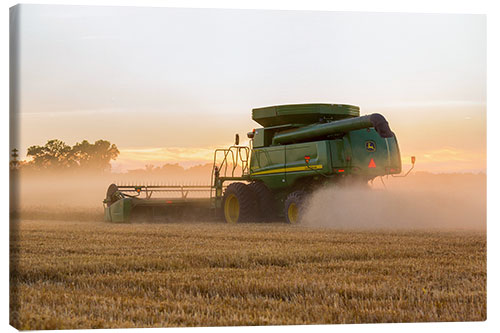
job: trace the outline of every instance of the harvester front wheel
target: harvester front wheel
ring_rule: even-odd
[[[290,193],[285,201],[284,213],[287,223],[292,224],[296,224],[300,223],[302,216],[304,203],[305,191],[295,191]]]
[[[228,223],[236,223],[248,221],[252,219],[256,210],[256,200],[253,192],[245,183],[231,183],[226,189],[224,193],[222,206],[225,220]]]

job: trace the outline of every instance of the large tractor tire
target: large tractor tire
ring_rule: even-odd
[[[257,210],[256,219],[260,221],[270,221],[276,218],[277,212],[276,208],[277,204],[275,199],[272,193],[266,185],[262,181],[253,182],[248,185],[255,195],[257,204]]]
[[[304,211],[304,207],[305,191],[295,191],[289,194],[285,200],[284,211],[285,218],[287,223],[292,224],[297,224],[301,222],[302,216]]]
[[[226,189],[224,193],[222,205],[224,218],[227,223],[235,223],[251,221],[255,216],[257,205],[255,195],[248,185],[241,183],[231,183]]]

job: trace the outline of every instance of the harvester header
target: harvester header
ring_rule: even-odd
[[[317,188],[329,185],[335,186],[348,179],[365,183],[379,176],[399,174],[401,170],[401,160],[397,140],[386,119],[378,113],[361,116],[359,107],[345,104],[296,104],[256,108],[252,110],[252,119],[262,126],[248,133],[251,142],[249,147],[239,145],[239,139],[231,148],[215,150],[210,186],[197,187],[196,191],[207,191],[206,199],[188,197],[189,188],[157,188],[140,185],[145,191],[130,191],[134,186],[128,188],[111,185],[104,202],[108,221],[130,221],[134,210],[149,212],[153,217],[156,211],[164,212],[170,207],[206,207],[208,214],[203,215],[223,218],[226,222],[233,223],[245,221],[272,220],[283,218],[289,223],[298,223],[302,215],[305,199]],[[159,191],[182,191],[181,198],[153,198]]]

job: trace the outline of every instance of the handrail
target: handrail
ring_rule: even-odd
[[[211,176],[211,182],[210,182],[212,189],[210,193],[210,197],[213,198],[214,190],[215,192],[218,185],[216,183],[217,179],[221,178],[236,177],[243,177],[249,174],[250,147],[234,145],[227,148],[220,148],[215,150]],[[222,152],[223,158],[218,166],[218,157]],[[241,166],[241,175],[236,175],[237,168]],[[232,162],[231,168],[228,172],[229,163]],[[215,193],[216,197],[221,194]]]
[[[241,176],[247,175],[249,171],[249,163],[250,151],[249,147],[245,146],[231,146],[228,148],[219,148],[214,151],[214,160],[212,170],[211,184],[214,185],[215,168],[217,167],[220,175],[219,177],[239,177],[236,174],[238,167],[241,167]],[[223,157],[219,166],[217,163],[217,158],[222,151]],[[232,165],[228,175],[228,170],[230,161]]]

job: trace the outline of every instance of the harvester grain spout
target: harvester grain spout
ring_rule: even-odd
[[[248,221],[284,219],[289,223],[297,223],[301,218],[304,202],[313,190],[326,184],[337,184],[346,179],[367,182],[377,177],[401,173],[401,159],[397,140],[386,119],[378,113],[360,116],[358,106],[339,104],[300,104],[274,106],[252,109],[252,119],[262,126],[246,134],[250,140],[250,146],[239,145],[239,136],[235,135],[235,145],[228,148],[215,150],[210,185],[198,187],[180,186],[121,186],[111,185],[104,200],[107,221],[129,221],[137,210],[141,210],[152,216],[159,213],[170,214],[174,211],[191,211],[197,209],[204,211],[203,218],[213,217],[222,218],[229,223]],[[187,197],[186,188],[191,193],[205,193],[205,197]]]

